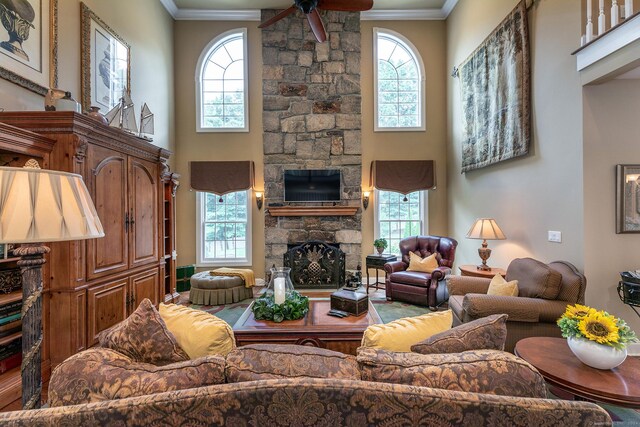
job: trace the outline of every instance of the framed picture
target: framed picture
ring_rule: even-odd
[[[640,233],[640,165],[624,165],[620,164],[616,166],[616,233]]]
[[[83,3],[81,3],[81,66],[82,70],[81,95],[83,109],[87,110],[92,106],[98,107],[105,113],[112,109],[119,101],[125,91],[130,94],[130,45]]]
[[[0,77],[34,92],[44,96],[47,92],[48,88],[57,86],[57,0],[16,0],[14,1],[0,1],[0,21],[3,25],[0,29]]]

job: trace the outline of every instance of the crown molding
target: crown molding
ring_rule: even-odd
[[[179,9],[175,17],[176,20],[199,20],[222,21],[260,21],[261,17],[261,11],[256,9],[248,10],[212,10],[190,9]]]
[[[174,1],[172,0],[160,0],[161,3],[165,8],[170,15],[175,19],[179,9],[177,7]]]
[[[453,10],[457,4],[459,0],[447,0],[440,11],[444,13],[445,19],[450,15],[450,14]]]
[[[223,21],[260,21],[261,17],[261,10],[212,10],[190,9],[179,9],[173,0],[159,0],[171,16],[176,20],[200,20]],[[445,20],[457,4],[459,0],[447,0],[441,9],[396,10],[372,10],[361,12],[361,19],[370,21],[377,20]]]
[[[439,9],[418,9],[416,10],[372,10],[361,12],[361,20],[369,21],[382,20],[400,20],[398,21],[407,20],[442,20],[446,18],[442,11]]]

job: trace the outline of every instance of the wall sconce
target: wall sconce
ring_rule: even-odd
[[[364,209],[367,209],[369,204],[370,192],[368,191],[364,191],[363,194],[363,199],[362,201]]]
[[[258,210],[261,210],[263,205],[263,194],[260,192],[255,192],[256,202]]]

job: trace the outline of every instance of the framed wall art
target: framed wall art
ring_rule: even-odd
[[[640,233],[640,165],[628,165],[620,164],[616,166],[616,233]]]
[[[84,111],[93,106],[98,107],[105,113],[112,109],[119,101],[125,92],[130,93],[130,45],[83,3],[81,3],[81,66],[82,70],[81,83],[81,99]]]
[[[57,87],[57,0],[0,0],[0,21],[3,25],[0,29],[0,77],[41,95],[45,95],[50,87]]]

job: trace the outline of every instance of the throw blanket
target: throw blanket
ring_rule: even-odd
[[[227,268],[219,268],[214,270],[210,271],[210,274],[214,276],[236,276],[241,277],[244,281],[247,288],[255,286],[255,276],[253,271],[249,269]]]

